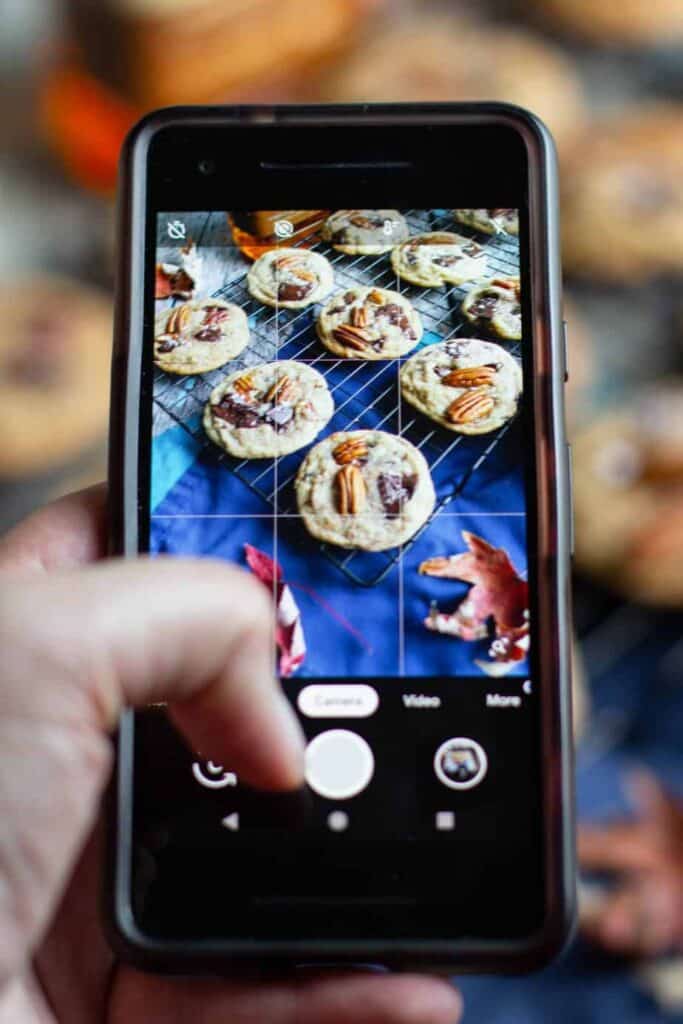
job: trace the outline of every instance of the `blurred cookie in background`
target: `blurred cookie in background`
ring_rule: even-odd
[[[564,163],[562,179],[563,191],[562,227],[565,269],[592,280],[631,284],[646,278],[683,272],[683,105],[662,104],[651,106],[630,108],[618,115],[596,121]]]
[[[79,60],[86,71],[143,110],[178,103],[202,103],[257,94],[269,99],[279,90],[291,93],[317,63],[347,47],[362,24],[364,11],[375,4],[366,0],[317,0],[313,5],[297,0],[99,0],[70,0],[68,6],[70,25]]]
[[[545,25],[551,24],[561,29],[597,44],[613,45],[617,43],[635,47],[679,44],[683,43],[683,4],[677,0],[622,0],[618,3],[596,3],[592,0],[532,0],[531,6],[539,12]]]
[[[576,541],[577,568],[600,577],[629,600],[665,606],[683,605],[683,379],[647,386],[620,408],[606,414],[573,438]]]
[[[105,436],[108,421],[112,326],[110,301],[99,293],[67,279],[56,277],[34,277],[3,285],[0,294],[0,476],[14,478],[43,472],[70,460]]]
[[[322,98],[342,102],[384,101],[389,102],[416,101],[504,100],[533,110],[548,124],[560,146],[566,145],[584,123],[584,104],[577,75],[570,61],[553,46],[529,32],[476,24],[445,17],[425,16],[416,19],[409,19],[375,32],[321,84]]]

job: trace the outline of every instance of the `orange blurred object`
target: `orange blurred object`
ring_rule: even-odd
[[[74,47],[61,64],[47,73],[42,94],[42,121],[50,141],[70,173],[89,188],[107,192],[114,189],[119,149],[127,131],[145,111],[172,104],[228,102],[279,102],[315,98],[315,81],[329,61],[351,46],[367,12],[377,7],[382,0],[318,0],[312,5],[306,0],[133,0],[104,0],[96,6],[89,0],[72,0],[69,10]]]
[[[142,112],[122,99],[72,62],[53,70],[44,81],[41,103],[41,121],[49,141],[59,156],[69,173],[85,186],[100,192],[112,192],[115,187],[119,152],[126,133]]]
[[[307,249],[316,239],[318,230],[330,212],[329,210],[307,211],[250,211],[228,214],[228,221],[233,239],[244,255],[251,260],[255,260],[266,252],[279,246],[296,243]],[[277,222],[282,220],[287,221],[292,231],[284,237],[277,237]]]

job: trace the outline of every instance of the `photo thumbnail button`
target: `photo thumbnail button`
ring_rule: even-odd
[[[362,718],[371,716],[376,711],[379,704],[378,694],[371,686],[364,684],[315,684],[304,687],[298,695],[297,704],[301,714],[311,718]]]
[[[488,760],[485,751],[476,741],[462,737],[457,737],[446,741],[439,746],[434,757],[434,770],[437,777],[442,784],[454,790],[466,790],[477,786],[484,778],[488,769]]]

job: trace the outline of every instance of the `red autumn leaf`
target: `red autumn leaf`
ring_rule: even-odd
[[[195,281],[183,268],[168,264],[157,264],[155,274],[155,299],[165,299],[173,296],[184,299],[190,299],[194,291]]]
[[[285,677],[291,676],[302,663],[307,653],[300,612],[289,586],[282,581],[282,570],[279,564],[264,552],[249,544],[244,544],[247,564],[256,577],[268,588],[274,599],[276,607],[276,617],[275,640],[280,653],[280,674]]]
[[[420,573],[437,577],[461,580],[472,584],[468,593],[452,613],[443,613],[433,606],[425,623],[428,629],[470,641],[480,640],[489,636],[489,620],[494,620],[495,636],[489,649],[490,662],[478,660],[476,664],[489,675],[499,675],[509,671],[513,664],[524,659],[528,653],[529,639],[528,600],[528,584],[517,573],[504,548],[497,549],[481,538],[464,530],[462,536],[470,550],[456,555],[431,559],[422,563],[419,568]]]
[[[162,264],[156,264],[155,273],[155,299],[160,300],[165,299],[170,297],[172,293],[171,276]]]
[[[528,608],[528,583],[518,575],[505,550],[495,548],[479,536],[464,530],[462,536],[470,550],[445,558],[431,559],[421,564],[419,570],[423,574],[460,580],[473,584],[464,601],[468,607],[467,619],[474,625],[484,625],[490,617],[494,618],[498,632],[509,632],[525,625],[525,613]]]

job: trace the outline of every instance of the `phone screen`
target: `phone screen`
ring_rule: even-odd
[[[305,791],[280,797],[248,789],[232,770],[186,748],[158,706],[136,716],[134,910],[147,932],[165,937],[266,936],[276,939],[420,936],[515,940],[540,928],[544,912],[540,728],[534,654],[534,534],[532,350],[527,299],[526,213],[525,209],[413,209],[357,210],[166,210],[156,215],[154,314],[146,340],[149,467],[140,498],[148,510],[142,547],[154,555],[223,559],[255,577],[272,595],[274,669],[308,736]]]

